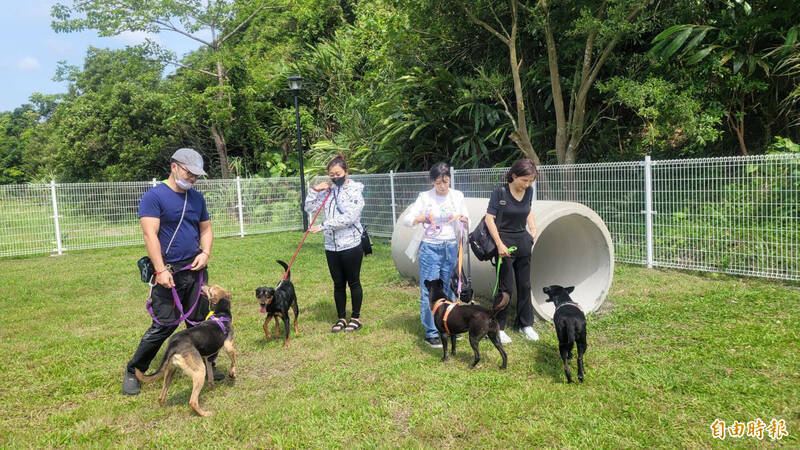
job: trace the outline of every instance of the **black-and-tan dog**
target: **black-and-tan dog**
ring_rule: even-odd
[[[425,280],[424,285],[429,291],[430,305],[443,348],[443,362],[447,361],[447,341],[445,336],[449,334],[452,347],[451,355],[455,355],[456,341],[456,335],[469,331],[469,341],[474,353],[474,360],[470,366],[472,369],[480,361],[479,342],[487,335],[499,352],[502,358],[501,369],[505,369],[507,364],[507,356],[498,337],[499,326],[495,319],[496,314],[507,306],[510,299],[508,293],[501,293],[502,299],[491,311],[481,306],[460,304],[448,301],[444,289],[444,282],[440,279],[435,280]]]
[[[231,360],[230,377],[235,379],[235,354],[233,345],[234,335],[231,312],[231,294],[217,284],[211,287],[203,286],[203,292],[207,296],[213,315],[208,319],[191,328],[180,331],[170,338],[163,358],[159,367],[154,373],[146,375],[136,368],[135,375],[141,382],[149,382],[164,377],[163,387],[159,399],[160,404],[164,406],[167,390],[178,367],[194,381],[189,404],[200,416],[207,416],[212,413],[200,408],[198,398],[206,378],[213,388],[214,384],[212,370],[208,358],[219,352],[221,348],[225,349]]]
[[[283,320],[285,333],[284,340],[284,346],[288,347],[290,342],[289,333],[290,322],[289,315],[290,307],[293,311],[294,315],[294,330],[296,335],[298,332],[298,325],[297,321],[299,313],[297,299],[294,286],[291,280],[291,275],[289,271],[286,279],[279,283],[276,288],[268,287],[258,287],[255,292],[256,297],[259,301],[262,313],[266,313],[266,317],[263,325],[263,329],[267,340],[272,339],[268,327],[270,319],[274,318],[275,322],[275,338],[279,337],[279,332],[278,317]],[[285,271],[289,269],[285,262],[278,260],[277,262],[283,267]]]
[[[572,359],[572,348],[576,343],[578,354],[577,358],[578,378],[580,382],[584,382],[584,375],[583,356],[587,348],[586,318],[582,308],[570,298],[569,294],[574,291],[574,287],[563,287],[556,284],[543,288],[543,292],[549,296],[546,302],[553,302],[556,308],[554,313],[553,320],[559,342],[559,350],[563,363],[565,374],[568,382],[573,383],[567,359]]]

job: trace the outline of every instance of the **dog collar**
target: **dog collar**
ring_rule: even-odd
[[[567,302],[563,303],[557,307],[556,308],[554,312],[564,306],[573,306],[580,310],[582,312],[584,312],[583,308],[577,303],[570,301],[571,302]]]

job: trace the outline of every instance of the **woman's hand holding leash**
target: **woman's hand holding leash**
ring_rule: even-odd
[[[312,233],[317,233],[321,231],[321,229],[320,225],[312,225],[312,226],[308,228],[308,231]]]
[[[497,251],[499,256],[502,257],[507,257],[511,256],[511,254],[508,247],[507,247],[501,242],[495,244],[497,244]]]
[[[322,182],[313,187],[313,189],[317,191],[321,191],[329,189],[331,185],[329,182]]]

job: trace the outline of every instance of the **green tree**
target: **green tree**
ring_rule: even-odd
[[[132,0],[118,0],[111,2],[103,0],[75,0],[72,7],[59,3],[53,7],[51,13],[54,18],[52,26],[56,32],[69,32],[95,28],[101,36],[112,36],[127,31],[142,31],[156,33],[163,31],[175,32],[197,42],[206,48],[208,58],[193,59],[189,65],[178,61],[173,53],[160,48],[154,41],[148,40],[148,49],[159,56],[162,60],[216,78],[216,85],[205,90],[204,97],[214,97],[215,103],[205,102],[210,113],[209,128],[217,151],[222,177],[228,178],[227,146],[224,127],[232,120],[233,111],[227,73],[221,53],[226,43],[261,11],[268,6],[263,2],[252,4],[218,0],[205,3],[191,0],[159,0],[148,2]],[[203,36],[203,30],[210,31],[210,39]]]

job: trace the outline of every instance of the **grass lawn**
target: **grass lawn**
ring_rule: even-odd
[[[280,339],[265,340],[253,290],[260,285],[275,285],[282,273],[274,259],[289,260],[302,234],[291,232],[216,240],[210,270],[211,281],[232,291],[239,377],[202,390],[200,404],[214,413],[209,419],[196,416],[187,405],[192,382],[181,374],[172,383],[165,408],[157,405],[161,382],[145,385],[140,396],[126,397],[119,391],[123,369],[150,321],[144,309],[146,286],[139,281],[135,261],[144,254],[143,246],[75,252],[59,257],[0,260],[0,351],[5,358],[0,386],[0,447],[106,446],[121,447],[463,447],[709,447],[800,446],[800,290],[795,286],[769,281],[618,265],[612,289],[602,312],[588,317],[589,348],[586,355],[586,383],[566,385],[552,324],[536,323],[541,340],[532,344],[512,332],[507,371],[499,371],[500,357],[487,339],[481,345],[483,359],[474,371],[467,368],[473,356],[466,340],[459,341],[458,352],[447,364],[440,363],[441,349],[429,349],[421,339],[417,285],[401,278],[393,267],[389,246],[376,242],[375,254],[365,260],[362,276],[365,294],[362,331],[351,334],[328,332],[335,319],[332,288],[319,235],[310,236],[292,271],[300,302],[300,333],[285,350]],[[779,441],[751,437],[712,439],[710,425],[716,419],[746,423],[757,418],[785,420],[788,435]],[[225,372],[230,362],[223,353],[217,362]]]

